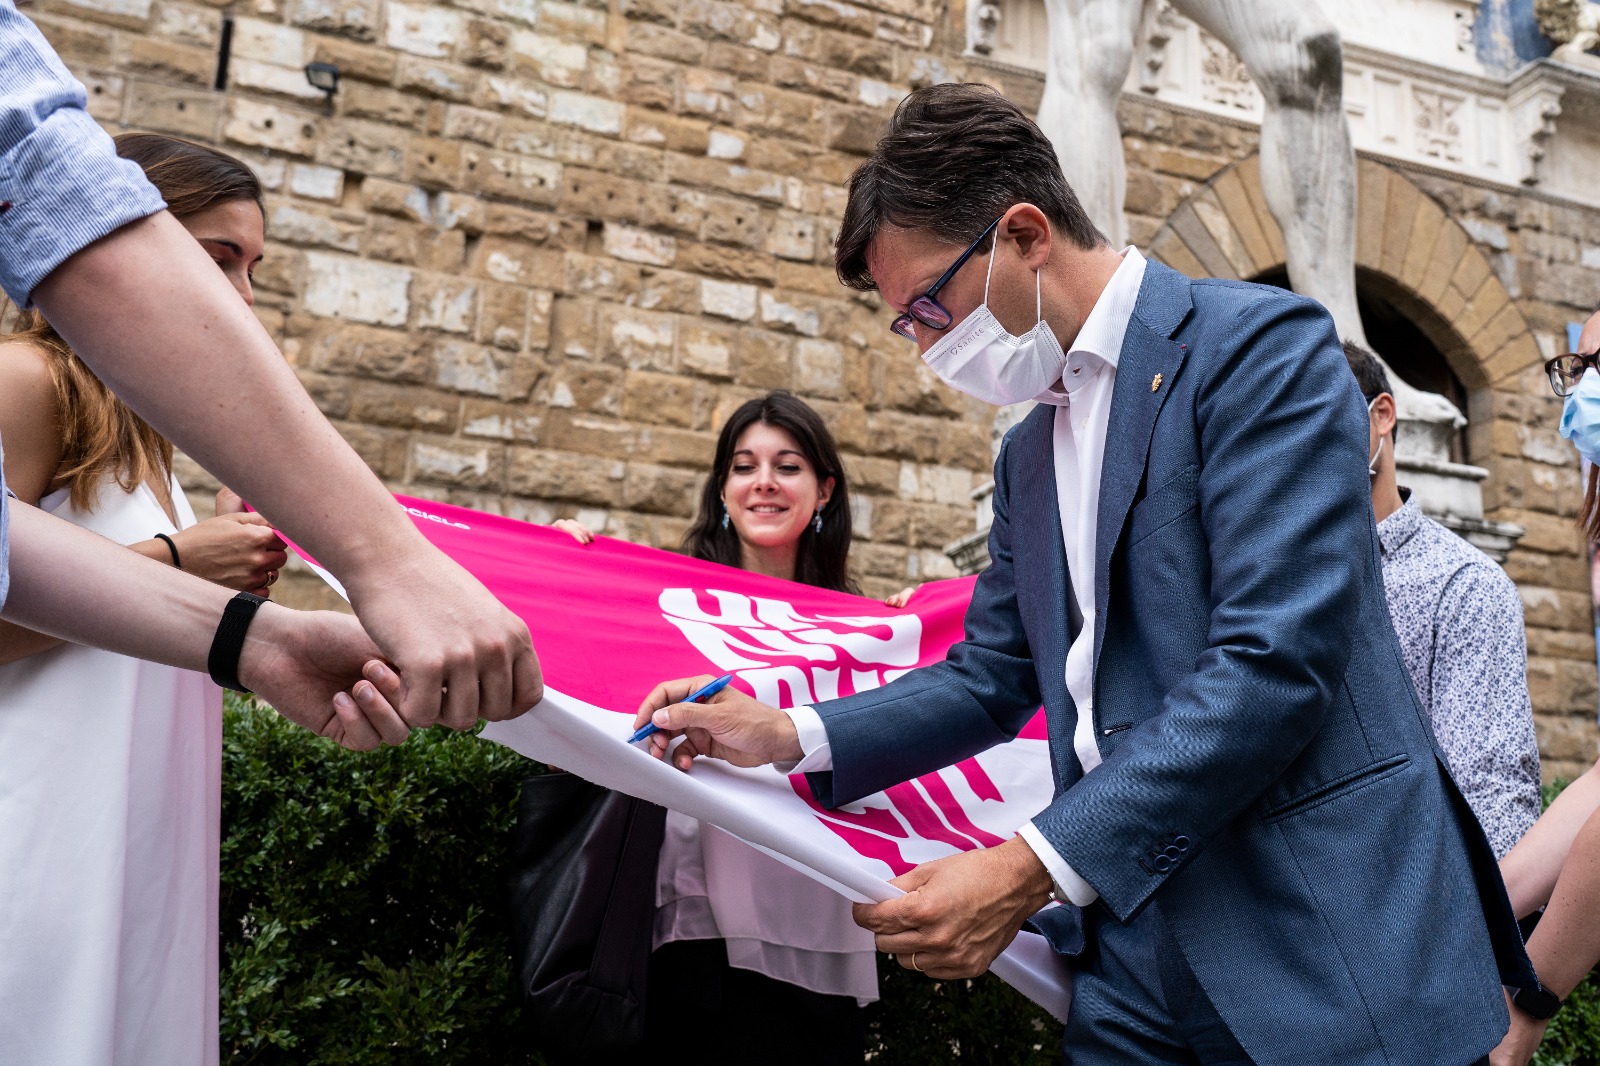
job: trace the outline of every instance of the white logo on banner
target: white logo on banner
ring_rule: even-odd
[[[412,516],[440,524],[464,530],[470,530],[471,527],[464,523],[445,518],[422,510],[418,508],[408,506],[404,509]]]
[[[907,672],[920,658],[922,619],[910,613],[886,617],[810,616],[800,614],[787,602],[720,590],[704,590],[716,603],[715,611],[706,610],[694,588],[663,589],[658,602],[664,616],[711,662],[749,684],[756,699],[773,706],[787,707],[814,703],[874,689]]]
[[[806,705],[872,690],[910,671],[921,657],[922,619],[912,612],[889,616],[807,616],[784,601],[713,589],[670,588],[662,591],[658,602],[664,618],[673,624],[707,660],[746,683],[757,700],[775,707]],[[981,828],[976,815],[990,803],[1004,804],[999,786],[976,758],[892,787],[885,792],[832,811],[818,806],[802,775],[791,776],[791,786],[820,822],[861,855],[884,862],[895,876],[944,851],[936,845],[965,849],[998,845],[1015,825]],[[1003,766],[1015,761],[994,749]]]

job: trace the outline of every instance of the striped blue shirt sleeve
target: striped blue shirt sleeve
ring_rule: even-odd
[[[164,201],[136,164],[117,157],[111,140],[88,115],[85,88],[73,78],[34,25],[18,12],[13,0],[0,0],[0,288],[20,306],[29,306],[35,287],[69,256],[128,223],[162,210]],[[0,478],[0,606],[9,590],[9,497]]]
[[[164,201],[136,164],[116,156],[112,140],[88,115],[86,90],[68,71],[32,22],[17,11],[14,0],[0,0],[0,286],[17,304],[28,307],[35,287],[69,256],[128,223],[162,210]]]

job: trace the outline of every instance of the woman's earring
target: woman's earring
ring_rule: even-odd
[[[724,507],[724,512],[720,523],[723,529],[726,529],[730,527],[731,521],[730,515],[726,507]]]
[[[813,526],[816,533],[820,534],[822,531],[822,512],[821,508],[818,508],[815,513]]]

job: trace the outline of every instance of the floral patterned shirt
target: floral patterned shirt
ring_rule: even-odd
[[[1514,585],[1499,566],[1462,538],[1425,515],[1406,489],[1404,506],[1378,524],[1387,602],[1407,667],[1455,779],[1483,827],[1498,857],[1504,857],[1540,814],[1540,763],[1526,679],[1526,649],[1521,600]]]

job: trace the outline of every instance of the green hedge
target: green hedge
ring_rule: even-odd
[[[442,730],[423,731],[402,747],[365,754],[349,754],[290,725],[266,708],[230,696],[226,712],[223,772],[221,1027],[224,1060],[241,1064],[323,1064],[389,1066],[411,1063],[517,1066],[542,1062],[529,1041],[512,979],[505,908],[505,852],[521,778],[538,767],[501,746]],[[1059,1026],[998,979],[939,983],[887,966],[882,1001],[868,1015],[871,1062],[899,1066],[954,1060],[996,1066],[1059,1062]]]
[[[411,1063],[516,1066],[542,1063],[529,1040],[512,979],[505,908],[505,852],[520,780],[538,767],[501,746],[441,730],[423,731],[402,747],[361,755],[347,753],[283,721],[268,709],[230,696],[226,714],[223,774],[221,1025],[223,1058],[237,1064],[320,1064],[388,1066]],[[950,1061],[997,1066],[1059,1063],[1059,1025],[996,978],[934,983],[882,960],[882,1001],[869,1011],[869,1059],[877,1066],[907,1066]],[[1551,1025],[1535,1066],[1600,1066],[1600,989],[1590,977]]]

